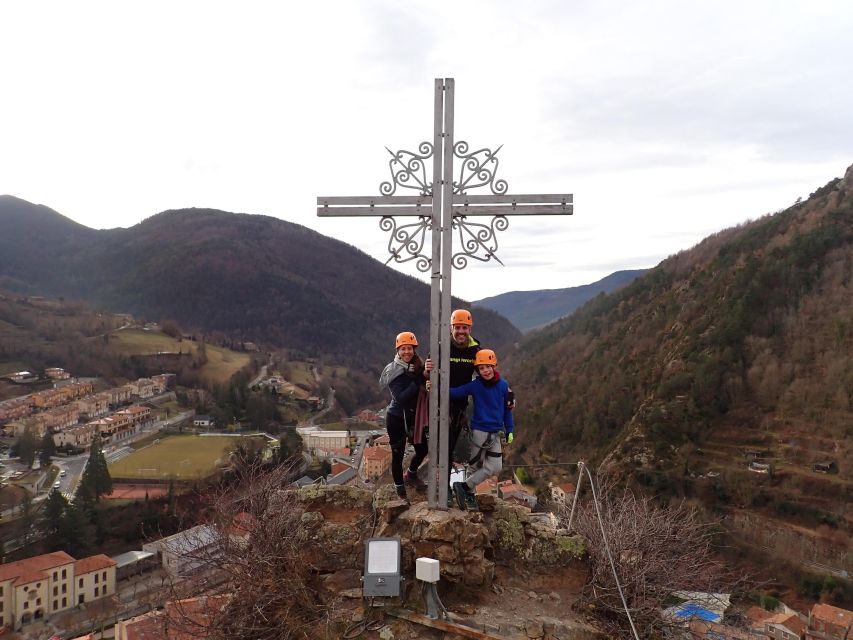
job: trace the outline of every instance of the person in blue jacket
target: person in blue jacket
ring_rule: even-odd
[[[509,400],[509,386],[506,380],[502,379],[497,369],[497,358],[495,352],[489,349],[480,349],[475,356],[474,363],[478,376],[464,385],[450,388],[450,400],[471,396],[473,400],[473,413],[470,423],[472,434],[471,465],[481,465],[465,482],[456,482],[453,486],[460,508],[478,508],[474,496],[477,485],[490,477],[498,475],[502,468],[502,452],[500,432],[505,431],[507,444],[511,444],[514,438],[513,414]]]

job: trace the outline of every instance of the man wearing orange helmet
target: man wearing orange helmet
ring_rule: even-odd
[[[497,358],[495,352],[489,349],[481,349],[476,353],[474,361],[478,376],[473,380],[460,386],[450,388],[450,399],[473,397],[474,407],[471,422],[472,435],[471,464],[480,466],[465,482],[455,482],[453,487],[460,509],[478,509],[477,503],[474,495],[477,485],[490,477],[498,475],[502,468],[502,452],[500,432],[505,431],[508,445],[513,442],[514,425],[509,386],[506,380],[502,379],[497,369]]]
[[[391,395],[391,401],[386,410],[386,428],[389,438],[392,455],[391,469],[397,495],[404,500],[408,500],[402,467],[407,435],[411,440],[416,453],[410,462],[408,474],[411,479],[417,479],[417,470],[428,453],[428,445],[425,438],[421,438],[421,442],[415,442],[414,433],[416,408],[420,389],[425,384],[424,371],[424,364],[416,352],[418,342],[415,334],[405,330],[396,336],[395,345],[397,352],[393,361],[384,368],[379,380],[380,388],[388,388]]]

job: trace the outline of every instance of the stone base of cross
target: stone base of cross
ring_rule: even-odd
[[[435,79],[433,142],[420,142],[417,152],[389,149],[391,180],[380,183],[380,196],[334,197],[317,197],[317,216],[380,217],[380,228],[390,233],[388,262],[414,262],[420,271],[430,273],[431,289],[430,322],[430,355],[439,365],[433,372],[430,405],[428,507],[446,510],[448,493],[447,479],[451,453],[449,448],[449,360],[452,268],[465,268],[469,259],[487,262],[497,258],[497,232],[508,228],[507,216],[526,215],[572,215],[574,197],[570,194],[507,194],[507,181],[496,178],[499,147],[494,151],[487,148],[471,150],[465,141],[454,142],[454,79]],[[487,188],[491,193],[484,195],[469,195],[469,190]],[[472,221],[480,217],[491,217],[486,223]],[[425,250],[429,234],[431,249],[429,255]],[[458,243],[454,248],[453,235],[458,233]],[[431,176],[427,168],[432,161]]]

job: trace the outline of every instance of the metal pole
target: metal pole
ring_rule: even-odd
[[[428,480],[428,505],[430,509],[441,507],[446,509],[446,497],[444,503],[439,503],[439,487],[445,482],[440,474],[439,455],[440,448],[445,446],[444,441],[440,440],[439,413],[441,346],[440,336],[441,326],[441,207],[442,194],[440,189],[441,183],[443,104],[443,81],[439,78],[435,78],[433,164],[431,231],[432,258],[430,318],[430,340],[429,353],[436,367],[431,375],[431,392],[429,398],[429,450],[430,468]]]
[[[441,445],[439,453],[439,507],[447,509],[447,477],[450,463],[449,438],[449,379],[450,329],[449,322],[451,309],[452,239],[453,155],[454,133],[454,100],[455,82],[453,78],[444,78],[444,125],[443,148],[442,201],[442,239],[441,264],[442,282],[439,338],[444,346],[440,352],[440,437]]]

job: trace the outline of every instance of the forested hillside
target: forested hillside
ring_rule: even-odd
[[[692,249],[677,254],[614,295],[599,296],[574,314],[526,340],[509,374],[521,399],[517,419],[524,431],[519,457],[532,461],[587,458],[621,472],[660,496],[686,496],[724,513],[739,541],[794,560],[853,570],[849,553],[853,467],[850,463],[853,428],[853,166],[843,179],[834,180],[789,209],[714,235]]]
[[[183,210],[160,213],[131,228],[96,231],[76,224],[54,211],[3,195],[0,202],[0,288],[33,294],[79,298],[104,309],[156,320],[174,320],[186,330],[219,331],[236,340],[260,342],[270,347],[284,347],[305,355],[327,355],[335,362],[357,362],[362,366],[381,366],[393,352],[393,337],[401,330],[410,329],[427,339],[429,320],[429,290],[427,285],[393,270],[351,246],[297,225],[265,216],[227,213],[213,210]],[[483,308],[476,313],[478,336],[499,347],[513,343],[521,335],[505,318]]]

